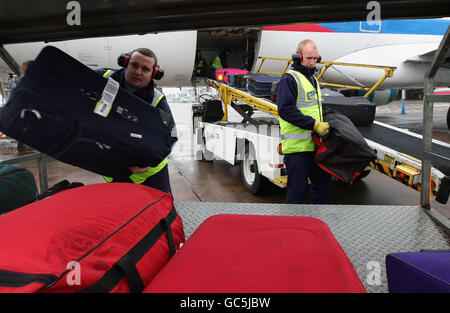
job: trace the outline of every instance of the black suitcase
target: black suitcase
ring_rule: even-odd
[[[55,47],[48,46],[43,49],[15,89],[10,99],[1,113],[0,120],[0,130],[9,136],[61,161],[103,175],[115,177],[130,175],[129,166],[156,166],[169,154],[177,138],[170,135],[174,124],[172,117],[135,96],[124,89],[114,85],[87,67]],[[117,91],[115,99],[111,100],[110,95]],[[110,110],[108,110],[106,101],[110,101]],[[100,99],[105,100],[101,104]]]
[[[238,89],[245,90],[246,90],[247,82],[249,75],[247,74],[235,74],[234,79],[234,87]]]
[[[255,75],[250,75],[248,78],[247,89],[252,95],[259,97],[270,97],[271,95],[272,84],[279,81],[281,77],[277,76],[272,76],[257,74],[253,74]]]
[[[375,118],[376,108],[376,104],[371,102],[367,98],[361,97],[357,97],[333,96],[335,95],[328,96],[323,94],[322,104],[324,110],[328,108],[339,112],[346,116],[357,126],[370,126],[373,122]]]

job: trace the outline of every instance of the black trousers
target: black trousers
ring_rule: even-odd
[[[166,165],[156,174],[151,176],[145,180],[142,184],[147,186],[167,193],[171,193],[171,189],[169,177],[168,165]],[[133,183],[133,182],[129,177],[125,177],[119,178],[121,177],[117,178],[114,178],[113,182],[124,182]]]
[[[284,157],[284,162],[286,166],[288,174],[287,190],[286,203],[291,204],[301,204],[305,197],[308,185],[308,177],[311,182],[310,198],[312,204],[324,204],[328,203],[331,186],[331,175],[321,169],[316,163],[314,159],[315,152],[299,152],[301,153],[286,154]]]

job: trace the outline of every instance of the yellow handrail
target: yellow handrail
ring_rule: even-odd
[[[261,98],[249,96],[248,94],[239,90],[214,81],[210,81],[206,84],[215,88],[219,91],[220,97],[224,104],[224,115],[222,119],[224,121],[228,121],[228,105],[230,105],[232,101],[240,100],[252,106],[258,110],[266,112],[278,118],[278,113],[277,106]],[[335,62],[322,61],[321,64],[325,65],[317,77],[318,81],[322,77],[328,68],[334,65],[351,66],[369,68],[384,69],[385,73],[383,77],[373,86],[371,88],[358,86],[319,82],[322,85],[351,89],[363,90],[367,91],[364,96],[367,98],[387,77],[393,77],[393,72],[395,71],[396,67],[373,65],[351,63]],[[282,77],[292,62],[292,59],[269,57],[257,57],[262,60],[256,72],[257,73],[276,74]],[[286,61],[287,64],[281,73],[275,72],[262,72],[261,67],[266,60]]]
[[[261,59],[261,62],[256,72],[257,73],[271,74],[275,74],[281,76],[285,73],[289,66],[292,62],[292,59],[281,58],[267,57],[263,57],[259,56],[258,59]],[[264,72],[260,71],[263,64],[266,60],[270,60],[283,61],[287,62],[287,64],[284,69],[281,73],[277,72]]]
[[[331,86],[336,87],[361,90],[365,90],[367,91],[364,96],[367,98],[385,79],[389,77],[393,77],[393,73],[397,67],[382,66],[376,65],[358,64],[354,63],[332,62],[324,61],[319,63],[321,63],[325,65],[317,77],[318,80],[323,76],[327,69],[334,65],[348,66],[359,67],[369,68],[384,69],[385,73],[384,76],[375,83],[375,85],[370,88],[367,87],[353,86],[338,84],[320,82],[321,85]]]
[[[367,87],[355,86],[339,84],[320,82],[321,85],[328,86],[343,88],[361,90],[367,91],[363,96],[367,98],[385,79],[389,77],[393,77],[393,72],[395,71],[396,67],[362,64],[353,63],[335,62],[323,61],[318,63],[324,64],[323,68],[317,77],[318,81],[323,76],[327,69],[334,65],[346,66],[359,67],[380,69],[384,69],[385,73],[384,76],[379,79],[375,85],[370,88]],[[256,73],[273,74],[281,76],[285,73],[289,66],[292,62],[292,59],[283,58],[267,57],[263,57],[259,56],[258,58],[261,59],[261,62],[256,72]],[[287,64],[281,73],[277,72],[264,72],[260,70],[262,66],[266,60],[284,61],[288,63]]]
[[[238,100],[242,101],[253,107],[255,109],[266,112],[278,118],[278,109],[276,105],[269,102],[261,98],[251,96],[247,93],[231,87],[227,86],[226,84],[208,81],[207,85],[216,88],[219,92],[220,98],[224,105],[224,115],[222,121],[228,121],[228,105],[231,105],[231,102]]]

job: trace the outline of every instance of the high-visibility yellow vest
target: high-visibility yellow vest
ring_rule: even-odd
[[[204,59],[200,59],[199,63],[195,64],[195,68],[197,69],[201,69],[204,68]]]
[[[219,55],[217,55],[213,61],[211,67],[211,68],[215,70],[218,69],[222,69],[223,67],[223,66],[220,59]]]
[[[290,70],[286,73],[293,76],[297,84],[298,90],[298,96],[296,102],[296,107],[302,114],[310,116],[316,120],[321,121],[323,120],[322,113],[322,97],[319,83],[315,77],[314,78],[317,84],[317,90],[304,75],[297,71]],[[280,133],[282,148],[282,152],[285,154],[300,152],[313,151],[315,150],[315,144],[311,136],[313,131],[300,128],[284,120],[280,116],[279,120],[280,124]]]
[[[130,180],[134,183],[139,184],[143,183],[147,178],[156,174],[160,171],[166,166],[167,162],[167,158],[166,158],[155,167],[149,167],[146,172],[134,174],[134,173],[129,176]],[[152,102],[149,104],[156,108],[159,103],[164,96],[164,94],[155,88],[154,91],[154,96]],[[111,70],[107,70],[103,75],[103,77],[108,78],[115,72]],[[105,181],[112,182],[114,178],[110,177],[104,176]]]

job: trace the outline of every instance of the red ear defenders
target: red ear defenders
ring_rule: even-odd
[[[128,66],[129,60],[131,56],[130,53],[124,53],[120,54],[117,60],[118,65],[124,68],[125,68]],[[158,65],[155,65],[153,69],[152,78],[152,79],[159,80],[163,78],[164,74],[164,69]]]
[[[295,64],[299,64],[303,61],[303,57],[302,53],[297,51],[298,52],[293,53],[292,55],[292,59]],[[321,62],[321,57],[319,54],[316,61],[317,63]]]

